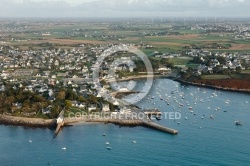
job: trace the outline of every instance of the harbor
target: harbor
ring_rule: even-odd
[[[98,159],[102,158],[103,165],[117,165],[117,163],[112,163],[110,158],[120,163],[127,163],[127,165],[147,165],[149,162],[152,165],[162,165],[163,162],[172,165],[189,165],[190,162],[198,162],[198,165],[213,165],[215,160],[222,165],[246,165],[245,162],[249,160],[249,140],[247,136],[249,135],[248,110],[250,101],[248,94],[227,92],[215,90],[187,85],[183,86],[177,82],[165,79],[156,79],[155,86],[149,94],[151,96],[144,99],[136,105],[144,111],[157,108],[161,113],[162,119],[158,121],[154,119],[155,115],[150,118],[153,122],[162,126],[178,130],[178,134],[167,134],[156,128],[150,128],[151,121],[144,125],[142,121],[133,120],[95,119],[90,116],[79,119],[64,117],[64,129],[57,135],[56,139],[52,139],[55,129],[33,128],[28,128],[12,126],[0,126],[3,137],[0,138],[2,143],[1,147],[6,154],[10,155],[16,153],[17,149],[23,149],[23,155],[16,155],[17,159],[12,162],[8,162],[8,165],[19,165],[14,163],[16,160],[27,165],[56,165],[83,165],[87,163],[94,165],[98,165]],[[181,112],[182,118],[178,120],[165,120],[164,116],[167,111]],[[188,156],[191,158],[179,158],[179,156]],[[233,151],[240,155],[231,155]],[[166,98],[168,98],[169,105],[167,105]],[[236,125],[236,120],[240,124],[244,125]],[[56,159],[50,157],[52,153]],[[68,125],[74,125],[71,127],[65,127]],[[145,153],[151,154],[145,157]],[[209,117],[212,113],[213,119]],[[163,100],[158,96],[161,95]],[[151,99],[153,95],[155,99]],[[223,158],[218,154],[222,154]],[[109,146],[111,150],[107,149]]]
[[[81,121],[84,125],[84,122],[97,123],[102,123],[106,124],[110,123],[121,126],[126,126],[131,127],[142,126],[147,128],[151,128],[152,129],[161,131],[170,134],[174,134],[172,135],[178,134],[178,131],[174,129],[168,128],[158,124],[152,121],[142,120],[139,119],[135,120],[130,120],[112,119],[102,119],[99,118],[95,119],[88,119],[84,120],[70,119],[65,120],[65,124],[74,124],[81,123]]]
[[[120,115],[118,114],[111,116],[113,115],[103,117],[94,115],[87,115],[76,118],[67,118],[63,119],[63,123],[58,123],[57,130],[56,128],[55,135],[59,134],[60,128],[64,125],[68,125],[72,124],[88,122],[97,123],[105,123],[103,124],[111,123],[116,125],[125,126],[133,126],[133,127],[137,126],[141,126],[161,131],[170,134],[174,134],[172,135],[178,134],[178,131],[174,129],[169,128],[156,123],[151,120],[151,116],[155,116],[153,115],[159,116],[162,114],[159,110],[155,109],[151,109],[144,110],[136,108],[132,108],[132,112],[129,113],[125,115],[124,114]]]

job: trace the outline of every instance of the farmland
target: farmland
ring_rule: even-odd
[[[183,51],[194,48],[199,48],[214,51],[250,51],[250,39],[239,39],[235,40],[235,33],[229,32],[220,32],[222,31],[208,33],[204,30],[200,29],[191,29],[194,23],[191,22],[184,25],[178,22],[174,23],[168,22],[158,22],[154,23],[143,21],[145,22],[137,22],[129,20],[127,21],[122,20],[108,21],[93,21],[89,20],[85,21],[79,20],[66,21],[58,20],[54,20],[48,21],[42,20],[40,21],[31,21],[23,22],[21,25],[14,22],[12,24],[8,24],[8,30],[5,29],[0,32],[2,34],[3,38],[2,42],[24,49],[29,47],[29,44],[38,49],[40,48],[39,44],[44,43],[50,43],[58,47],[73,47],[80,44],[98,44],[121,43],[126,43],[145,46],[148,45],[152,46],[149,50],[141,49],[145,50],[148,55],[156,50],[160,50],[164,52],[170,52]],[[17,31],[17,28],[22,29]]]

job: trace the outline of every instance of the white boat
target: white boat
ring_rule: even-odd
[[[236,122],[235,120],[235,125],[236,125],[240,126],[244,124],[243,123],[237,120]]]
[[[106,145],[109,145],[111,143],[107,142],[106,141]]]
[[[107,147],[108,151],[109,150],[113,149],[111,147]]]
[[[31,137],[30,136],[29,143],[32,143]]]
[[[66,150],[66,147],[63,147],[62,150]]]
[[[133,143],[137,143],[134,139]]]

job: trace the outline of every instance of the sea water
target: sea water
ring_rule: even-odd
[[[101,165],[114,166],[118,165],[127,166],[146,165],[144,166],[187,165],[201,166],[208,165],[242,165],[249,165],[250,161],[250,95],[242,93],[222,91],[192,86],[184,86],[174,81],[167,79],[156,79],[152,88],[148,95],[141,101],[137,105],[142,108],[157,108],[163,112],[177,112],[181,114],[181,119],[170,119],[163,116],[161,121],[153,120],[162,125],[175,129],[179,131],[179,135],[172,135],[142,127],[122,127],[111,124],[80,124],[70,127],[65,127],[54,140],[53,137],[54,131],[49,129],[35,129],[12,126],[0,125],[0,151],[1,149],[0,162],[0,166],[44,166],[48,165],[63,166],[97,166]],[[138,91],[145,81],[138,81],[137,87]],[[239,126],[234,125],[236,120],[242,121],[243,125]],[[148,99],[153,95],[155,99]],[[113,148],[108,151],[107,146]],[[109,145],[105,144],[109,141]]]

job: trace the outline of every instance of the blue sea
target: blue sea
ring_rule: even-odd
[[[250,159],[250,95],[242,93],[222,91],[192,86],[182,85],[177,82],[167,79],[155,79],[154,86],[147,97],[140,101],[137,105],[143,108],[157,108],[164,112],[177,112],[181,114],[181,119],[164,119],[155,122],[179,131],[179,135],[172,135],[142,127],[121,127],[111,124],[80,124],[70,127],[64,128],[55,139],[52,139],[54,131],[49,129],[35,129],[12,126],[0,126],[0,148],[1,152],[0,159],[0,166],[45,166],[49,165],[54,166],[97,166],[101,165],[114,166],[118,165],[127,166],[160,166],[171,165],[176,166],[191,165],[195,166],[214,165],[222,166],[249,165]],[[235,126],[235,120],[239,120],[244,124],[241,126]],[[138,90],[145,82],[140,80],[137,84]],[[113,148],[108,151],[107,146]],[[154,95],[154,99],[149,99]],[[160,100],[160,95],[164,100]],[[104,144],[109,141],[109,145]],[[65,146],[66,150],[61,149]],[[166,98],[169,104],[167,106]]]

